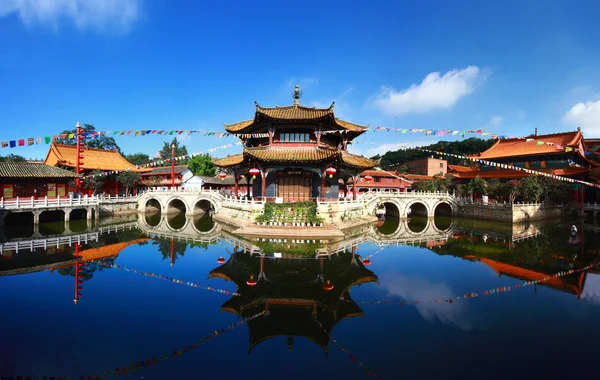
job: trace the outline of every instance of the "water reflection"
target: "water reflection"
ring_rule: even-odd
[[[362,309],[351,298],[349,291],[352,286],[373,282],[377,282],[377,276],[363,265],[356,254],[347,252],[334,256],[329,259],[321,258],[319,260],[298,258],[293,255],[287,255],[277,261],[260,256],[254,256],[234,251],[227,262],[211,271],[208,279],[217,278],[235,283],[238,295],[234,296],[221,305],[221,311],[232,313],[238,317],[246,318],[264,311],[269,312],[268,316],[248,322],[250,341],[248,353],[257,345],[276,336],[284,336],[288,338],[288,350],[292,350],[294,337],[305,337],[321,347],[327,355],[330,334],[334,326],[345,318],[364,316]]]
[[[432,221],[414,215],[409,221],[389,218],[384,223],[362,226],[341,239],[281,238],[243,238],[228,226],[216,224],[208,215],[193,218],[144,215],[101,220],[98,225],[86,226],[86,233],[76,233],[71,223],[59,237],[26,239],[11,239],[0,245],[0,287],[17,290],[0,293],[0,304],[21,312],[5,313],[4,322],[13,328],[5,330],[6,340],[29,343],[12,347],[0,360],[0,368],[9,368],[26,373],[33,363],[42,363],[53,372],[65,371],[64,359],[73,358],[71,378],[89,371],[101,373],[126,358],[150,358],[168,348],[190,343],[189,334],[203,334],[266,310],[270,314],[248,322],[247,332],[216,341],[189,359],[177,358],[146,369],[156,378],[186,378],[196,373],[199,357],[205,364],[219,361],[219,352],[226,352],[241,370],[233,370],[236,377],[251,371],[260,373],[262,357],[276,358],[287,378],[306,378],[326,368],[334,368],[340,377],[357,378],[356,367],[329,345],[329,334],[352,349],[352,353],[384,377],[393,377],[433,355],[447,367],[452,365],[449,352],[461,352],[461,347],[469,347],[475,378],[485,377],[487,355],[503,354],[506,359],[517,361],[510,333],[533,343],[552,326],[556,344],[572,343],[572,336],[561,334],[559,326],[570,325],[579,333],[592,331],[600,314],[600,270],[585,271],[544,280],[549,275],[570,269],[578,270],[598,261],[600,243],[595,226],[578,226],[583,244],[574,247],[567,244],[572,221],[523,224],[506,224],[437,217]],[[121,337],[117,346],[112,335],[81,327],[71,343],[58,350],[42,342],[60,342],[62,331],[85,319],[85,326],[107,324]],[[488,289],[520,284],[524,281],[542,281],[536,286],[519,288],[496,297],[482,297],[460,302],[434,302]],[[73,255],[76,241],[81,241],[82,267],[77,275]],[[393,360],[372,347],[394,347]],[[139,322],[139,330],[121,322],[124,315]],[[540,363],[528,361],[528,365],[546,375]],[[205,376],[223,376],[209,366]],[[39,230],[57,231],[58,226],[43,225]],[[77,305],[72,304],[73,293],[82,295]],[[331,358],[324,362],[317,345]],[[50,320],[53,327],[31,321]],[[82,290],[78,291],[75,277],[81,278]],[[443,377],[443,371],[433,370],[434,377]],[[412,307],[401,307],[402,302],[413,302]],[[476,329],[478,334],[461,334]],[[245,354],[252,351],[252,360]]]

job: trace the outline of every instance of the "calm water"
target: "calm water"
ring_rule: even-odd
[[[308,239],[247,240],[237,237],[207,218],[187,220],[182,215],[164,222],[158,216],[148,216],[137,222],[125,218],[100,221],[99,225],[50,223],[35,229],[15,228],[2,231],[3,250],[0,262],[0,303],[2,310],[0,376],[49,376],[76,379],[82,374],[94,376],[126,367],[125,379],[243,378],[247,379],[368,378],[358,361],[383,378],[573,378],[592,378],[600,333],[600,276],[593,270],[487,296],[480,295],[483,290],[515,285],[569,269],[579,269],[599,258],[600,240],[591,227],[576,222],[584,244],[567,245],[571,221],[511,226],[480,221],[436,219],[434,225],[416,216],[408,223],[390,218],[382,225],[355,230],[347,241],[315,241]],[[37,240],[45,236],[89,236],[81,251],[83,258],[100,260],[83,264],[81,297],[75,305],[73,246],[63,245],[49,248],[8,250],[16,241],[30,241],[33,234]],[[183,347],[197,344],[200,338],[223,328],[226,332],[184,353]],[[141,271],[197,284],[199,288],[145,275]],[[240,319],[268,310],[269,314],[238,326]],[[182,354],[148,365],[146,361],[172,354],[179,349]],[[330,258],[315,259],[315,252],[328,252],[341,251]],[[457,301],[455,297],[476,291],[480,297]],[[355,358],[356,363],[329,338],[328,333]],[[235,295],[202,289],[206,287],[240,293]],[[145,361],[138,371],[130,372],[130,365]],[[178,231],[173,239],[165,237],[170,228]],[[374,253],[366,267],[361,260]],[[368,304],[374,301],[387,301],[391,304]],[[417,243],[426,233],[430,240]],[[420,302],[406,307],[401,302]],[[262,261],[256,252],[266,253]]]

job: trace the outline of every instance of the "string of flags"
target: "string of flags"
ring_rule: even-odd
[[[152,162],[145,164],[129,168],[131,169],[108,171],[104,172],[95,174],[91,174],[84,176],[79,177],[82,178],[87,178],[101,176],[107,176],[113,174],[118,174],[127,171],[136,169],[153,167],[160,166],[167,163],[171,163],[173,161],[179,161],[197,156],[200,156],[206,153],[211,153],[221,149],[225,149],[230,148],[236,145],[242,145],[244,142],[239,141],[237,142],[224,145],[208,149],[207,150],[189,154],[180,156],[174,158],[162,159],[158,159]]]
[[[239,138],[260,138],[269,137],[269,133],[247,133],[243,134],[235,133],[217,132],[197,130],[119,130],[115,131],[106,131],[84,132],[83,137],[87,139],[92,138],[96,138],[102,136],[110,136],[108,137],[131,135],[135,137],[141,136],[160,135],[166,136],[183,134],[187,135],[198,134],[207,137],[225,138],[232,136]],[[73,133],[44,136],[32,137],[4,141],[0,142],[1,148],[13,148],[44,144],[48,145],[59,140],[75,140],[77,134]]]
[[[561,176],[550,173],[534,170],[527,168],[519,167],[501,163],[498,163],[482,159],[449,153],[436,151],[431,150],[422,148],[415,148],[418,150],[431,153],[467,160],[474,162],[478,162],[488,166],[498,167],[505,169],[525,172],[525,173],[542,176],[549,178],[566,182],[575,183],[592,187],[600,188],[600,184],[585,181]]]
[[[452,298],[440,298],[432,300],[397,301],[358,301],[343,299],[347,302],[355,302],[356,304],[377,305],[391,305],[412,306],[416,306],[420,304],[443,303],[453,303],[453,301],[465,300],[475,298],[480,296],[490,296],[496,294],[510,292],[510,291],[538,284],[551,280],[579,273],[584,272],[600,265],[600,260],[594,263],[579,269],[570,269],[566,271],[561,271],[557,273],[543,277],[543,279],[526,281],[512,286],[505,286],[488,289],[478,292],[467,293],[463,295]]]
[[[173,278],[174,277],[165,276],[151,272],[137,270],[133,268],[129,268],[125,266],[121,267],[120,265],[112,264],[108,264],[99,260],[91,260],[88,262],[93,262],[104,266],[107,268],[119,269],[127,272],[134,273],[142,275],[153,278],[159,279],[178,284],[188,286],[195,288],[214,292],[229,295],[236,296],[240,296],[240,294],[236,292],[231,291],[207,286],[203,286],[189,281],[185,281]]]
[[[370,377],[374,377],[382,380],[382,377],[378,375],[367,367],[365,364],[356,357],[347,349],[333,337],[330,334],[319,321],[315,319],[316,323],[320,326],[327,335],[331,341],[335,343],[349,358],[353,362],[360,366]]]

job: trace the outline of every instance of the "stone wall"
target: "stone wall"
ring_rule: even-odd
[[[485,205],[480,203],[474,203],[472,204],[463,204],[459,206],[458,215],[465,217],[491,220],[509,222],[517,222],[531,220],[537,220],[561,217],[563,214],[563,206],[555,206],[545,205],[541,203],[537,204],[492,205],[492,204]]]
[[[133,214],[138,212],[138,205],[137,200],[130,202],[108,203],[99,205],[99,212],[101,216],[108,215],[114,215]]]

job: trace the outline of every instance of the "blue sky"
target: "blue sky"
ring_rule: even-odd
[[[600,137],[600,50],[596,47],[600,26],[594,18],[600,13],[600,2],[543,0],[513,1],[390,1],[216,2],[151,0],[2,0],[0,4],[0,141],[57,134],[79,122],[94,124],[98,130],[175,129],[223,131],[222,122],[231,123],[253,117],[255,100],[264,106],[291,105],[290,91],[299,83],[304,93],[300,103],[311,106],[327,106],[334,100],[336,114],[352,122],[385,127],[467,130],[483,129],[491,133],[521,136],[538,128],[542,134],[583,128],[586,137]],[[354,146],[354,152],[370,155],[394,148],[373,144],[422,145],[435,142],[441,137],[376,131],[356,140],[374,143]],[[160,149],[164,136],[135,137],[118,135],[117,141],[126,153],[144,152],[152,155]],[[237,141],[234,137],[219,139],[194,135],[183,137],[190,153]],[[44,158],[48,145],[0,149],[0,155],[11,153]],[[239,146],[215,154],[235,153]]]

